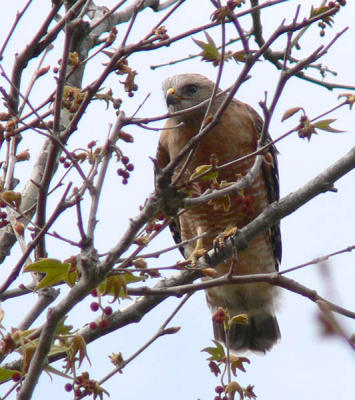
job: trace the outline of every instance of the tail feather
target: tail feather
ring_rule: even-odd
[[[247,324],[233,323],[229,331],[229,342],[231,350],[238,351],[250,349],[249,350],[265,352],[271,349],[281,336],[279,326],[276,318],[273,314],[267,313],[262,313],[261,315],[249,316],[249,320]],[[223,324],[220,324],[213,322],[213,327],[215,339],[224,343],[226,343],[225,331]]]

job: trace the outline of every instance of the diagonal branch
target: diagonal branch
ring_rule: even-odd
[[[250,240],[273,225],[282,218],[290,214],[318,195],[327,191],[333,187],[334,182],[355,168],[355,146],[349,152],[323,172],[296,191],[286,196],[277,203],[273,203],[268,207],[253,221],[236,233],[235,237],[227,243],[223,254],[218,254],[212,250],[208,253],[208,258],[203,260],[199,259],[197,263],[198,268],[216,265],[223,259],[232,255],[234,246],[239,250],[244,249]],[[99,331],[84,327],[80,332],[87,343],[129,324],[140,321],[143,317],[168,297],[175,296],[188,291],[189,284],[200,277],[200,273],[196,270],[181,272],[170,278],[160,281],[153,289],[141,288],[141,293],[148,294],[139,298],[133,303],[118,312],[112,314],[108,321],[108,325]],[[67,313],[89,290],[85,282],[79,282],[70,292],[68,297],[59,303],[48,316],[48,321],[41,334],[41,340],[31,365],[33,365],[32,376],[38,378],[44,357],[49,350],[48,337],[52,337],[59,319]],[[232,280],[226,281],[226,278],[219,278],[223,284],[236,283],[243,283],[254,280],[267,281],[295,292],[315,301],[323,300],[316,292],[285,277],[277,274],[266,274],[263,275],[227,278]],[[328,306],[335,311],[354,318],[354,313],[327,301]],[[147,210],[143,211],[141,216],[136,217],[133,223],[133,229],[141,222],[143,215],[154,209],[154,195]],[[194,290],[205,288],[200,285],[214,285],[214,281],[208,281],[201,284],[192,285]],[[66,354],[57,354],[48,358],[49,363],[63,358]],[[15,368],[20,365],[18,360],[3,367],[8,368]],[[27,389],[22,389],[26,392],[33,390],[35,383],[31,383],[29,378]],[[130,289],[129,294],[139,294],[139,289]],[[110,265],[114,254],[111,253],[106,260]],[[124,249],[124,243],[120,243],[115,250],[120,250]],[[131,235],[127,231],[126,241]]]

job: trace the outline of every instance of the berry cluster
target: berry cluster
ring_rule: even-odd
[[[73,383],[69,383],[65,384],[64,389],[68,392],[74,391],[75,398],[80,398],[86,391],[94,395],[94,399],[98,397],[102,399],[103,393],[108,394],[103,388],[99,386],[98,382],[90,378],[88,372],[84,372],[79,376],[75,377]]]
[[[111,315],[113,311],[111,306],[109,306],[103,307],[101,304],[100,297],[98,302],[94,301],[90,303],[90,308],[93,312],[97,312],[99,310],[103,311],[102,312],[102,317],[100,321],[98,323],[94,321],[90,322],[89,327],[90,325],[90,329],[94,330],[98,328],[103,329],[108,325],[108,321],[104,318]],[[93,289],[91,293],[92,297],[98,297],[97,289]]]
[[[320,36],[324,38],[326,25],[327,23],[330,27],[331,26],[333,19],[332,21],[332,17],[327,17],[323,19],[325,20],[319,22],[318,25],[321,30],[320,31]],[[336,8],[337,10],[341,9],[339,8],[346,5],[346,0],[337,0],[335,1],[329,1],[328,5],[325,7],[328,7],[328,9]]]
[[[228,400],[227,394],[222,397],[222,396],[225,392],[225,388],[222,386],[216,386],[215,391],[217,394],[217,396],[215,396],[214,400]]]
[[[123,168],[120,168],[117,170],[117,174],[122,177],[122,184],[126,185],[130,176],[130,171],[131,173],[134,169],[134,166],[131,162],[130,164],[130,160],[128,156],[123,156],[117,155],[118,160],[120,160],[123,166]]]
[[[102,156],[101,155],[102,151],[102,147],[99,147],[99,146],[95,148],[97,141],[93,140],[94,141],[90,141],[87,145],[87,149],[82,150],[81,148],[81,151],[74,150],[74,151],[70,153],[70,156],[61,156],[59,160],[63,165],[66,169],[72,166],[73,160],[82,163],[87,160],[88,160],[90,164],[93,164],[95,159]]]

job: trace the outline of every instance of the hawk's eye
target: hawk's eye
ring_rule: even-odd
[[[193,84],[188,84],[190,85],[186,85],[183,90],[186,94],[191,95],[195,93],[196,93],[199,88],[197,85]]]

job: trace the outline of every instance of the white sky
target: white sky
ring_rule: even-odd
[[[354,356],[348,346],[341,340],[321,337],[316,318],[316,306],[308,300],[292,293],[283,292],[279,303],[278,318],[282,335],[282,341],[265,356],[247,355],[251,361],[246,373],[237,374],[241,385],[253,384],[259,399],[315,400],[348,400],[354,398]],[[197,400],[209,400],[215,398],[214,388],[220,382],[210,372],[201,349],[211,344],[212,332],[210,315],[202,291],[192,298],[171,324],[183,327],[178,334],[159,339],[120,375],[116,376],[104,385],[114,399],[131,400],[144,399]],[[336,184],[338,192],[321,195],[303,208],[282,221],[283,251],[282,269],[287,268],[353,244],[355,236],[354,186],[354,171]],[[135,137],[135,145],[124,145],[124,151],[134,161],[135,167],[130,186],[123,187],[114,173],[114,167],[108,180],[99,216],[97,243],[100,252],[106,251],[116,242],[127,227],[128,218],[136,215],[139,206],[153,189],[152,165],[148,157],[154,156],[159,133],[135,128],[127,128]],[[341,134],[321,133],[308,143],[293,135],[278,145],[282,196],[294,191],[343,155],[354,145],[354,112],[344,108],[328,118],[337,118],[336,127],[347,132]],[[138,70],[137,82],[141,90],[131,99],[124,94],[116,76],[107,83],[124,100],[123,107],[127,114],[131,114],[150,91],[151,96],[140,112],[139,116],[155,116],[166,112],[160,86],[164,77],[183,72],[200,72],[214,79],[216,71],[211,65],[195,59],[191,61],[152,71],[149,66],[199,52],[197,46],[189,39],[159,51],[135,55],[130,60],[130,66]],[[92,363],[90,375],[98,380],[112,369],[107,355],[121,351],[126,358],[146,342],[168,316],[177,302],[172,298],[153,311],[138,325],[129,326],[102,339],[88,348]],[[350,309],[354,309],[354,254],[345,254],[330,260],[331,284],[325,282],[318,266],[313,266],[288,275],[309,287],[318,290],[321,295]],[[303,106],[311,118],[339,103],[336,96],[349,90],[329,91],[293,78],[277,107],[270,134],[275,138],[297,124],[297,116],[281,125],[281,116],[286,109],[296,106]],[[353,84],[355,35],[352,28],[337,42],[324,59],[324,63],[339,74],[336,78],[329,76],[329,80]],[[87,143],[93,138],[103,142],[108,132],[108,124],[116,119],[111,107],[107,112],[101,102],[90,107],[77,133],[70,142],[71,148]],[[258,104],[267,90],[271,98],[279,74],[274,67],[260,63],[237,96],[259,110]],[[167,26],[171,37],[191,27],[208,23],[212,8],[209,1],[190,1],[186,2]],[[16,33],[3,62],[6,71],[10,74],[14,52],[22,49],[33,31],[40,25],[41,15],[46,12],[42,1],[35,0],[29,13]],[[43,400],[58,392],[57,398],[72,398],[62,390],[65,383],[64,379],[55,377],[53,383],[44,373],[34,396],[35,400]],[[291,1],[267,11],[265,34],[270,33],[284,17],[290,22],[298,1]],[[4,38],[17,10],[26,2],[15,0],[7,3],[0,17],[0,38]],[[326,29],[326,42],[344,27],[353,25],[355,5],[350,3],[336,18],[336,30]],[[157,15],[147,9],[139,17],[130,42],[143,36],[162,14]],[[28,298],[12,300],[3,306],[7,314],[3,324],[14,326],[21,321],[18,311],[19,307],[28,307]],[[90,298],[85,304],[76,308],[68,321],[78,328],[96,317],[89,309]],[[225,67],[222,83],[223,88],[231,84],[243,66],[230,62]],[[320,40],[317,27],[304,40],[303,55],[319,46]],[[61,243],[50,242],[53,253],[49,256],[63,259],[71,255],[73,250]],[[62,224],[55,225],[56,231],[77,237],[76,228],[72,226],[73,217],[69,214]],[[176,251],[148,265],[172,265],[181,256]],[[172,244],[171,236],[167,232],[151,247],[158,249]],[[92,64],[85,76],[85,85],[101,67],[102,58]],[[355,322],[344,318],[338,319],[348,333],[354,333]],[[47,78],[42,78],[42,84],[38,86],[38,96],[49,94]],[[32,145],[34,137],[25,137],[21,146],[25,149]],[[18,172],[18,176],[26,176],[31,168],[24,164]],[[50,57],[53,67],[61,50],[59,46]],[[304,2],[302,15],[308,15],[311,2]],[[114,0],[101,0],[99,4],[114,5]],[[213,36],[218,43],[220,35],[216,29]],[[5,265],[9,268],[14,259],[9,259]],[[229,37],[235,36],[234,30],[229,29]],[[1,85],[6,86],[4,79],[0,77]],[[195,38],[203,39],[201,34]]]

